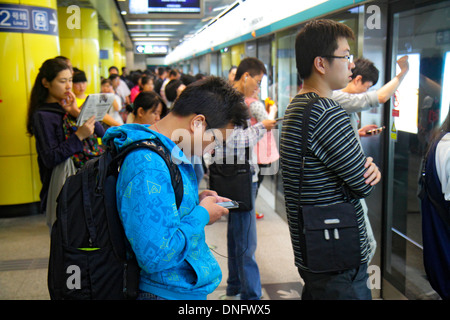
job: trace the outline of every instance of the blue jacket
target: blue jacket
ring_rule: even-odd
[[[199,205],[197,181],[192,165],[180,149],[168,138],[151,130],[147,126],[136,124],[128,124],[117,127],[113,127],[107,130],[103,139],[106,145],[111,138],[119,151],[132,142],[158,137],[167,148],[172,151],[172,157],[182,162],[178,165],[182,176],[184,188],[184,194],[179,210],[177,208],[169,171],[163,159],[155,153],[146,149],[141,149],[131,152],[126,158],[120,170],[116,189],[118,210],[128,239],[137,257],[141,270],[140,289],[167,299],[179,299],[187,300],[206,299],[207,295],[215,290],[220,283],[222,276],[219,265],[206,244],[204,228],[209,221],[209,215],[206,209]]]

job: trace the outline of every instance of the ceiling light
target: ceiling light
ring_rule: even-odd
[[[221,11],[229,7],[227,6],[229,5],[224,5],[226,6],[222,6],[213,8],[212,12],[213,11],[214,12]]]
[[[146,37],[147,35],[147,33],[132,33],[131,37]]]
[[[162,38],[146,37],[138,37],[136,38],[132,38],[133,41],[156,41],[154,42],[163,41],[168,41],[171,39],[169,38]]]
[[[129,21],[125,23],[128,25],[179,25],[184,24],[180,21]]]
[[[169,33],[165,34],[161,33],[161,34],[156,33],[152,33],[142,32],[142,29],[141,32],[133,33],[131,33],[131,37],[172,37],[175,35]]]
[[[168,33],[160,33],[162,34],[154,33],[151,33],[147,34],[147,36],[152,37],[172,37],[175,35]]]
[[[150,32],[154,33],[159,32],[175,32],[178,30],[174,29],[152,29],[154,28],[150,29],[145,28],[143,29],[128,29],[129,32]]]

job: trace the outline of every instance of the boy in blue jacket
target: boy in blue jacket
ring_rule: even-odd
[[[106,145],[111,138],[119,151],[131,143],[138,141],[157,138],[171,151],[172,159],[177,164],[182,176],[184,193],[179,210],[177,207],[169,170],[163,159],[157,154],[147,149],[139,149],[130,153],[126,158],[120,170],[116,189],[118,210],[128,239],[135,253],[141,269],[140,292],[138,299],[160,299],[191,300],[204,299],[220,285],[222,276],[220,268],[205,241],[205,226],[218,220],[229,211],[216,203],[228,200],[209,190],[204,191],[199,195],[195,172],[189,160],[193,154],[200,156],[205,153],[213,150],[215,145],[221,144],[235,125],[246,126],[246,120],[249,116],[242,96],[221,78],[210,77],[187,87],[176,101],[171,112],[157,123],[150,126],[135,124],[129,124],[108,129],[103,139]]]

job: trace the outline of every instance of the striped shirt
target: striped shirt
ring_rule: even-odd
[[[348,115],[336,101],[326,98],[320,98],[312,107],[309,123],[308,142],[308,150],[305,163],[301,200],[302,205],[328,205],[345,202],[345,198],[340,188],[340,182],[344,181],[350,191],[360,198],[367,197],[372,190],[372,186],[365,184],[364,174],[366,170],[364,166],[366,158],[352,128]],[[298,204],[299,179],[301,164],[301,147],[303,109],[309,101],[318,95],[314,93],[306,93],[295,97],[287,108],[285,113],[281,135],[280,150],[281,167],[285,198],[285,202],[296,266],[308,270],[303,263],[302,254],[299,244]],[[360,237],[361,263],[367,262],[370,251],[368,244],[367,236],[362,207],[359,199],[350,199],[351,203],[355,206]]]

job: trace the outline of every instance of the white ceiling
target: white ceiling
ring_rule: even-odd
[[[179,45],[182,41],[192,35],[208,23],[212,19],[218,15],[230,5],[237,1],[235,0],[203,0],[204,10],[202,17],[192,18],[186,18],[180,19],[177,15],[173,14],[168,18],[167,15],[131,14],[129,12],[129,0],[115,0],[124,20],[133,44],[137,44],[141,42],[151,42],[157,44],[167,44],[172,49]],[[138,22],[149,23],[157,23],[155,24],[141,24]],[[137,24],[129,24],[130,22]],[[149,40],[144,40],[149,38]]]

